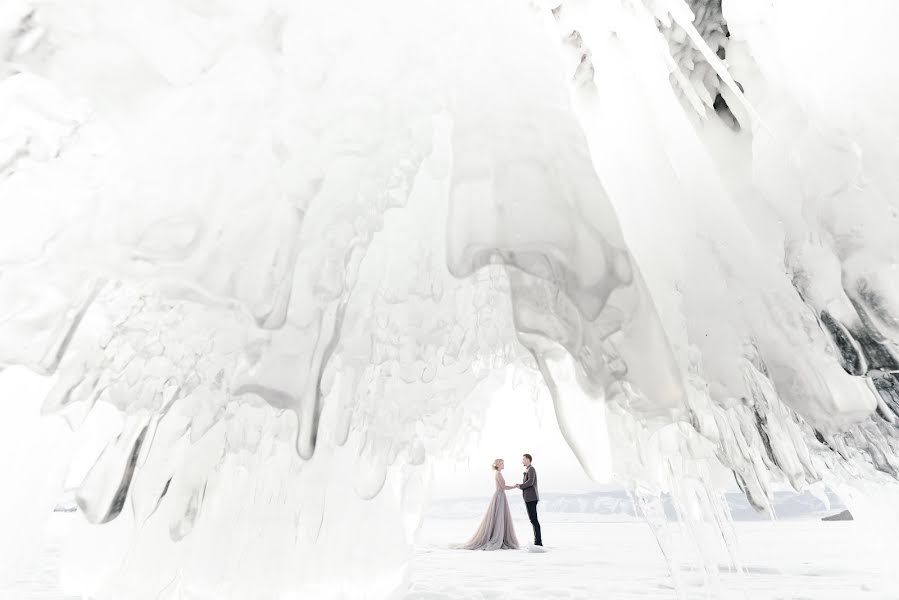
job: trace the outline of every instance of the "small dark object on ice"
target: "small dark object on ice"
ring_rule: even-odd
[[[822,521],[846,521],[855,520],[849,510],[844,510],[839,513],[833,515],[827,516],[822,518]]]

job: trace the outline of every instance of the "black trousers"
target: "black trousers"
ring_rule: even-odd
[[[530,501],[525,503],[529,519],[532,525],[534,534],[534,541],[535,545],[542,545],[541,528],[538,520],[537,511],[537,501]]]

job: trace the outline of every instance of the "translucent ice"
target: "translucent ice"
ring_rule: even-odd
[[[231,2],[11,0],[0,8],[0,366],[23,366],[50,379],[42,411],[106,436],[77,473],[77,505],[90,525],[71,543],[69,587],[97,598],[298,596],[387,597],[404,587],[407,549],[427,495],[429,460],[460,447],[508,365],[537,374],[552,394],[561,430],[588,474],[604,473],[610,452],[613,472],[627,484],[676,568],[657,495],[670,491],[712,587],[718,562],[707,552],[706,524],[740,567],[724,504],[716,493],[721,473],[731,473],[756,508],[766,510],[775,483],[801,488],[824,480],[852,500],[873,487],[894,486],[899,467],[899,295],[897,217],[899,140],[899,74],[892,63],[891,27],[899,13],[893,0],[780,2],[654,0],[499,2],[404,0],[388,7],[363,0]],[[18,474],[15,506],[54,487]],[[90,421],[100,405],[122,415],[102,428]]]

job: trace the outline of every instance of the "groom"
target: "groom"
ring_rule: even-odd
[[[522,491],[529,519],[532,525],[534,533],[534,545],[543,547],[541,534],[541,530],[537,515],[537,505],[539,498],[537,483],[537,476],[535,468],[531,465],[532,457],[530,454],[524,454],[522,458],[522,463],[525,468],[523,482],[518,486]]]

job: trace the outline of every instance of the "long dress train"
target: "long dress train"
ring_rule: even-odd
[[[470,540],[459,548],[471,550],[519,549],[519,545],[512,520],[508,501],[505,493],[505,489],[512,489],[512,487],[507,487],[501,473],[496,472],[496,490],[489,504],[485,515],[478,529]]]

